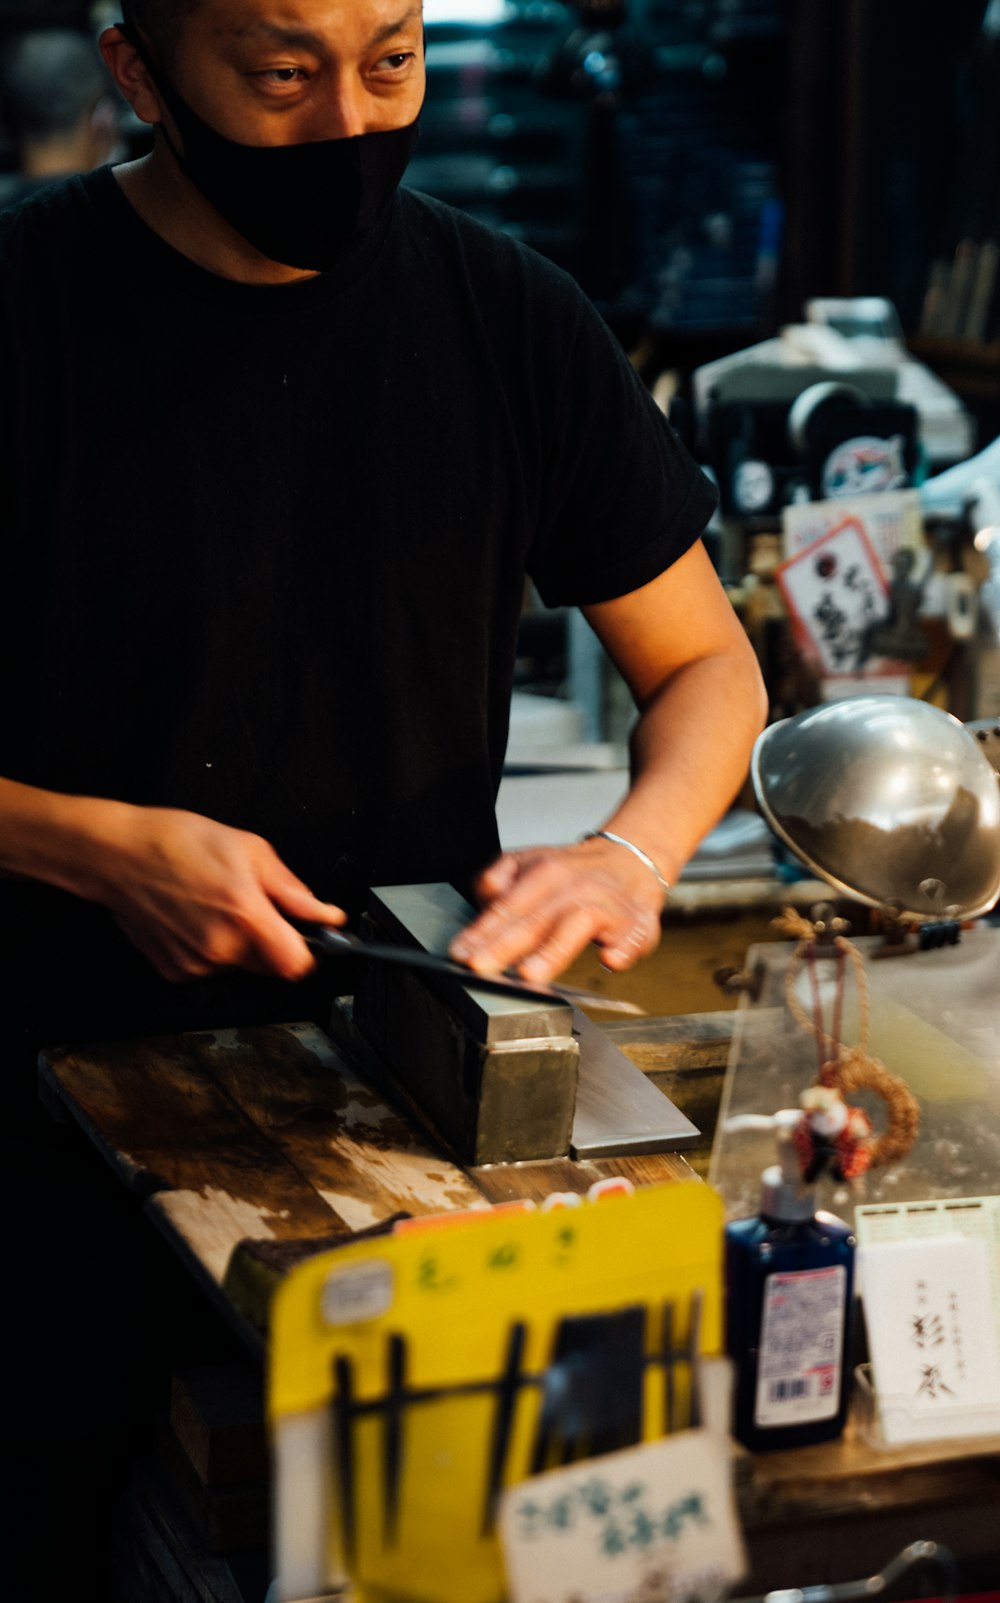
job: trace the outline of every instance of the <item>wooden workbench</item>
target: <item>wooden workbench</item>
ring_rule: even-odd
[[[394,1103],[359,1065],[363,1056],[344,1017],[335,1042],[311,1025],[293,1024],[53,1050],[41,1062],[42,1093],[53,1111],[75,1119],[239,1331],[252,1354],[263,1353],[269,1295],[284,1272],[306,1255],[378,1227],[400,1212],[419,1214],[559,1191],[585,1191],[598,1177],[625,1174],[636,1183],[695,1182],[707,1156],[728,1048],[732,1014],[719,1013],[610,1024],[617,1043],[705,1130],[705,1142],[686,1159],[672,1154],[576,1163],[567,1159],[464,1170],[449,1159],[412,1110]],[[969,1572],[977,1588],[1000,1579],[1000,1443],[887,1452],[872,1450],[849,1429],[842,1441],[822,1447],[739,1457],[739,1499],[754,1569],[745,1591],[855,1579],[880,1567],[907,1541],[928,1537],[945,1543],[974,1566]]]

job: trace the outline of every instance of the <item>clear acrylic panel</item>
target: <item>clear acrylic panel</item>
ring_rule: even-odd
[[[981,923],[963,933],[959,945],[894,957],[874,957],[882,942],[866,937],[855,943],[864,955],[870,1017],[868,1051],[906,1081],[921,1105],[921,1132],[910,1156],[887,1169],[872,1170],[852,1187],[822,1180],[819,1203],[851,1223],[856,1204],[989,1195],[1000,1192],[1000,930]],[[795,946],[793,942],[752,946],[746,968],[758,981],[754,997],[742,997],[735,1024],[709,1178],[722,1194],[728,1218],[746,1217],[758,1212],[761,1171],[776,1161],[774,1135],[767,1131],[726,1131],[726,1120],[738,1114],[765,1114],[798,1106],[800,1093],[817,1080],[819,1061],[815,1038],[794,1019],[786,997],[786,980]],[[847,963],[840,1037],[849,1046],[859,1041],[860,1009],[852,965]],[[834,1012],[837,966],[833,959],[819,958],[816,974],[825,1029],[830,1029]],[[795,976],[795,995],[811,1018],[815,1010],[811,979],[802,965]],[[885,1126],[884,1108],[878,1098],[861,1091],[848,1100],[865,1108],[879,1131]]]

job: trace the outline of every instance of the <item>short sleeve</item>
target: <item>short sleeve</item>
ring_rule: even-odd
[[[528,570],[546,605],[585,605],[615,598],[646,585],[676,561],[700,537],[718,501],[711,482],[702,474],[652,399],[603,320],[582,295],[547,443],[538,527],[528,555]]]

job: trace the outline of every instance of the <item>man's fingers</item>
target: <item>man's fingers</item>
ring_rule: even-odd
[[[241,960],[244,966],[257,969],[291,981],[302,979],[316,967],[316,960],[302,935],[293,927],[269,899],[262,896],[250,926],[247,952]]]
[[[615,971],[627,969],[640,958],[650,955],[658,946],[661,935],[660,918],[644,913],[625,931],[618,930],[610,942],[598,941],[603,964],[608,968]]]
[[[555,920],[549,931],[529,954],[520,961],[519,970],[529,980],[549,980],[562,972],[596,936],[606,917],[589,908],[576,906]]]
[[[539,941],[545,936],[557,913],[555,904],[564,876],[550,858],[520,872],[509,892],[498,897],[453,941],[450,950],[452,956],[484,972],[494,972],[535,949]]]
[[[550,978],[567,965],[591,941],[614,944],[616,937],[623,936],[627,923],[634,920],[634,914],[626,915],[609,903],[601,887],[589,896],[586,886],[561,880],[553,885],[551,874],[538,875],[522,895],[512,896],[491,907],[488,914],[469,929],[464,947],[461,938],[455,947],[465,952],[461,959],[480,972],[495,972],[517,964],[527,978]]]
[[[281,911],[295,918],[315,923],[339,926],[347,922],[347,913],[337,905],[323,902],[316,898],[309,888],[276,858],[275,865],[263,876],[262,883],[264,891]]]
[[[103,898],[127,935],[166,979],[181,981],[239,967],[292,980],[301,978],[315,967],[309,948],[290,920],[331,925],[344,924],[346,915],[340,907],[319,900],[262,837],[180,809],[135,808],[128,811],[131,824],[122,852],[125,871],[108,878]]]
[[[452,942],[451,955],[484,975],[515,966],[527,979],[551,979],[567,967],[589,942],[596,943],[609,970],[624,969],[654,949],[659,939],[662,893],[652,874],[629,855],[595,840],[569,848],[554,848],[507,854],[481,876],[480,887],[485,893],[496,884],[506,888],[492,895],[482,913]]]
[[[533,852],[510,853],[503,854],[477,876],[474,886],[476,896],[485,901],[491,901],[497,897],[507,894],[512,888],[525,868],[529,866],[535,855]]]

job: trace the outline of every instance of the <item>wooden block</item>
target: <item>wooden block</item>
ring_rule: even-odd
[[[227,1267],[223,1289],[226,1298],[259,1338],[266,1333],[271,1299],[284,1277],[308,1258],[344,1245],[344,1237],[306,1238],[298,1240],[242,1240],[234,1248]],[[389,1229],[395,1218],[409,1216],[402,1214],[389,1217],[383,1226],[355,1233],[349,1240],[354,1241],[375,1238]]]
[[[621,1019],[601,1024],[602,1031],[645,1072],[674,1072],[679,1075],[707,1069],[724,1070],[727,1064],[734,1026],[734,1014],[726,1010],[699,1014],[678,1015],[653,1019]]]
[[[269,1456],[264,1419],[263,1376],[260,1367],[250,1362],[177,1370],[172,1377],[169,1425],[201,1483],[214,1487],[266,1479],[269,1472]]]
[[[114,1603],[261,1603],[271,1578],[271,1564],[264,1544],[237,1554],[217,1555],[210,1553],[177,1495],[171,1480],[153,1459],[144,1459],[133,1466],[129,1488],[120,1506],[116,1526]]]
[[[569,1151],[577,1083],[579,1047],[573,1035],[573,1011],[568,1005],[489,995],[452,982],[420,977],[410,972],[367,965],[359,974],[354,1010],[354,1022],[461,1160],[478,1165],[563,1156]],[[372,916],[375,934],[440,951],[460,919],[455,904],[464,905],[448,887],[400,887],[373,893]]]
[[[267,1477],[221,1486],[206,1486],[195,1473],[185,1452],[167,1421],[161,1417],[154,1423],[154,1458],[173,1496],[193,1527],[200,1544],[208,1554],[219,1555],[256,1548],[267,1549],[270,1530],[270,1485]]]

